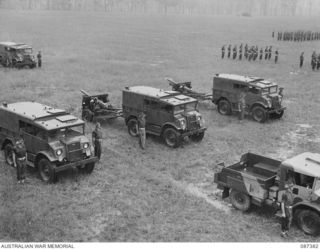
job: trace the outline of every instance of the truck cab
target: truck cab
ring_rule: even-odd
[[[279,209],[283,194],[285,191],[285,185],[289,183],[293,185],[292,191],[293,195],[293,213],[299,227],[307,234],[316,235],[320,234],[320,154],[316,153],[305,152],[284,161],[280,161],[258,155],[252,153],[248,153],[242,156],[240,162],[227,167],[223,167],[220,172],[216,173],[214,180],[223,191],[222,198],[230,197],[231,204],[236,208],[243,211],[248,210],[252,204],[259,206],[265,205],[269,205]]]
[[[23,43],[5,42],[0,42],[0,64],[1,64],[6,67],[27,68],[32,68],[36,67],[36,63],[35,58],[32,51],[32,47],[28,45]]]
[[[46,182],[55,182],[57,179],[57,173],[75,167],[85,172],[90,173],[93,171],[97,158],[93,156],[90,143],[84,132],[85,126],[84,122],[64,110],[51,107],[35,102],[20,102],[9,104],[4,103],[0,108],[0,144],[1,148],[4,152],[6,163],[13,166],[12,153],[14,141],[17,137],[21,136],[25,142],[27,153],[27,165],[38,169],[41,179]]]
[[[146,116],[146,132],[157,136],[161,136],[169,147],[179,147],[182,138],[189,137],[192,141],[199,142],[203,139],[205,130],[203,118],[197,109],[198,101],[191,97],[187,96],[175,91],[167,91],[151,87],[143,86],[135,86],[133,87],[128,87],[123,90],[123,116],[128,127],[128,133],[133,136],[138,136],[137,125],[137,120],[139,113],[143,112]]]
[[[262,78],[228,74],[216,74],[213,79],[213,91],[212,102],[217,105],[218,112],[223,115],[229,115],[235,112],[240,112],[239,99],[241,92],[245,92],[245,104],[246,102],[245,112],[250,115],[255,121],[263,123],[270,118],[278,119],[282,117],[284,113],[285,107],[282,107],[283,92],[283,88],[279,88],[277,83]]]

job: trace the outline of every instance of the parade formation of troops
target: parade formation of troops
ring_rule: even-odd
[[[320,40],[320,32],[306,31],[300,30],[296,30],[298,31],[278,31],[277,34],[277,40],[280,41],[289,41],[298,42],[307,41]],[[272,35],[273,39],[275,37],[275,33],[273,30]]]
[[[248,46],[248,44],[246,44],[243,48],[243,44],[241,43],[238,50],[237,45],[232,46],[230,43],[227,48],[227,53],[226,57],[230,59],[232,54],[232,59],[234,60],[238,58],[240,60],[245,59],[249,61],[256,61],[257,59],[262,60],[270,60],[272,57],[272,46],[267,46],[264,48],[261,47],[260,49],[256,46]],[[221,58],[224,59],[226,52],[226,45],[223,45],[221,49]],[[274,52],[274,62],[276,63],[278,62],[279,52],[277,48]]]

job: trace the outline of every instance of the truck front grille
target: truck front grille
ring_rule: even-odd
[[[67,148],[68,154],[67,152],[68,157],[68,161],[71,162],[77,161],[82,159],[82,151],[80,142],[72,142],[74,143],[67,144]]]
[[[187,128],[188,130],[192,130],[199,129],[200,128],[200,124],[198,123],[195,115],[191,116],[188,116],[187,119]]]

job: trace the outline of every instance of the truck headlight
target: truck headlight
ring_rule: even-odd
[[[198,122],[200,122],[202,118],[202,117],[198,115],[199,116],[196,116],[197,123]]]
[[[57,149],[59,150],[56,150],[56,155],[59,156],[62,154],[62,150],[61,149]]]
[[[186,120],[184,119],[179,119],[180,125],[183,130],[187,129],[186,128]]]
[[[84,150],[85,149],[89,148],[89,144],[88,143],[84,143],[83,146]]]

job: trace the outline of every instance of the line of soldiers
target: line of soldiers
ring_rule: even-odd
[[[277,40],[280,41],[291,41],[298,42],[307,41],[320,40],[320,32],[305,31],[301,30],[296,30],[298,31],[283,32],[281,31],[277,32]],[[274,37],[274,30],[272,33],[272,37]]]
[[[232,52],[232,58],[233,60],[237,59],[242,60],[244,54],[244,59],[246,59],[250,61],[252,60],[254,61],[259,58],[259,60],[265,59],[266,60],[270,60],[272,56],[272,46],[266,46],[263,50],[262,46],[259,51],[258,46],[250,46],[249,48],[248,44],[246,44],[243,49],[243,45],[242,42],[238,49],[236,44],[232,49],[232,47],[231,43],[227,48],[227,57],[231,59],[231,50]],[[223,45],[221,49],[221,58],[224,59],[226,51],[226,45]],[[277,48],[274,53],[274,60],[276,64],[278,61],[279,53]],[[239,52],[239,56],[238,58],[238,54]]]
[[[315,70],[319,70],[320,68],[320,53],[318,54],[317,55],[315,51],[314,50],[311,56],[311,66],[313,71]],[[300,69],[303,65],[304,61],[304,53],[303,51],[300,55],[299,60],[300,58]]]

